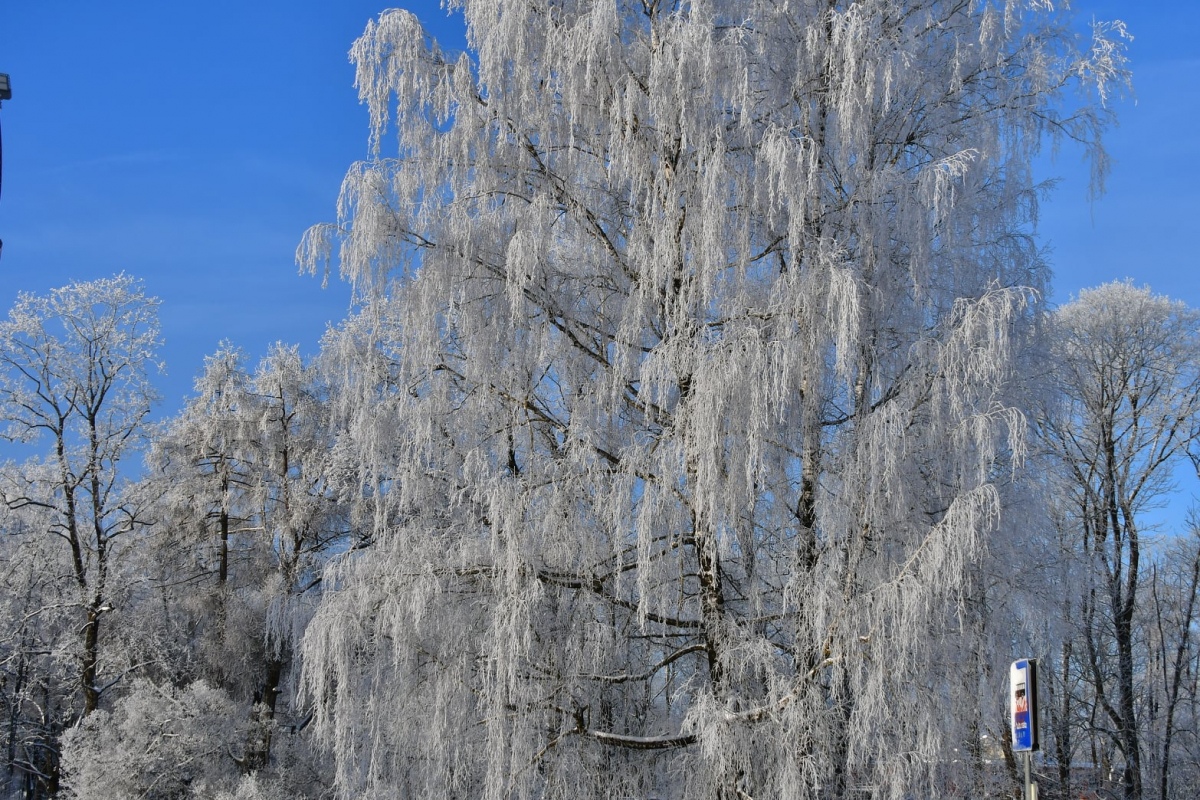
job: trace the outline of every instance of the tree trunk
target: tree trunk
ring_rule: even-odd
[[[1118,659],[1118,702],[1120,729],[1119,736],[1125,762],[1122,780],[1125,800],[1142,800],[1142,780],[1139,739],[1135,709],[1135,668],[1133,654],[1133,614],[1135,603],[1133,595],[1127,595],[1114,620],[1114,627]],[[1131,561],[1130,568],[1131,574],[1136,568],[1136,562]]]
[[[84,701],[83,715],[88,716],[97,709],[100,695],[99,689],[96,685],[100,616],[100,612],[94,604],[87,609],[87,623],[84,628],[80,678]]]
[[[1055,755],[1059,777],[1059,788],[1062,797],[1071,797],[1071,768],[1072,764],[1071,725],[1072,698],[1069,686],[1071,657],[1073,649],[1071,640],[1067,639],[1063,643],[1061,651],[1060,698],[1054,723]],[[1067,608],[1069,615],[1069,604]]]
[[[273,735],[273,724],[283,667],[282,659],[273,657],[268,661],[263,684],[256,694],[253,715],[255,723],[250,731],[244,767],[248,773],[268,767]]]

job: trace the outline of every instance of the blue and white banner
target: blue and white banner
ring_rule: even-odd
[[[1020,659],[1012,663],[1010,670],[1010,717],[1012,729],[1012,748],[1014,752],[1032,751],[1040,749],[1038,731],[1036,659]]]

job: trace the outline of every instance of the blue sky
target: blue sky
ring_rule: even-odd
[[[201,5],[134,0],[99,3],[8,0],[0,14],[0,71],[12,74],[14,96],[2,109],[4,160],[0,234],[5,244],[0,270],[0,313],[11,306],[19,290],[42,292],[69,282],[125,272],[144,278],[149,292],[161,298],[168,375],[161,379],[164,414],[177,410],[205,356],[227,337],[258,358],[274,340],[297,343],[311,355],[327,323],[344,317],[350,292],[335,279],[322,291],[319,280],[297,275],[292,252],[307,225],[331,219],[341,177],[351,162],[367,154],[367,117],[356,96],[346,52],[368,21],[386,6],[370,0],[212,0]],[[1041,234],[1053,248],[1057,300],[1064,301],[1079,289],[1126,276],[1200,307],[1194,239],[1200,228],[1200,80],[1200,4],[1191,0],[1077,0],[1083,18],[1125,19],[1135,37],[1130,47],[1137,99],[1117,103],[1121,124],[1107,139],[1115,162],[1106,197],[1088,204],[1086,170],[1074,149],[1040,165],[1043,175],[1063,178],[1053,198],[1044,204]],[[445,45],[463,47],[462,22],[428,1],[407,3]]]
[[[178,409],[204,359],[223,337],[231,339],[257,360],[275,340],[298,344],[312,354],[327,324],[345,317],[350,291],[334,277],[323,291],[319,280],[297,274],[293,251],[307,226],[332,219],[340,181],[350,163],[367,155],[367,113],[358,101],[347,51],[364,26],[386,6],[376,0],[215,0],[200,4],[165,3],[158,0],[119,0],[109,3],[8,0],[0,13],[0,71],[11,74],[14,96],[0,108],[4,147],[3,194],[0,198],[0,313],[7,313],[19,291],[45,292],[74,280],[87,280],[123,271],[144,279],[149,293],[160,297],[167,372],[160,380],[164,414]],[[464,47],[461,22],[452,23],[434,2],[415,9],[442,36]]]

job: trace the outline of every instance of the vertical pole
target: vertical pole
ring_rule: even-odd
[[[1024,800],[1034,800],[1031,778],[1031,766],[1032,754],[1029,750],[1024,753]]]
[[[0,135],[0,188],[2,188],[2,165],[3,161],[2,154],[2,135]],[[8,80],[8,76],[4,76],[4,88],[8,90],[4,93],[9,97],[11,97],[11,89]],[[0,252],[2,252],[3,243],[0,239]]]

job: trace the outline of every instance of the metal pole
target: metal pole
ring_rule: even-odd
[[[12,99],[10,76],[7,74],[0,73],[0,102],[7,99]],[[0,136],[0,185],[2,185],[2,136]],[[0,252],[2,252],[3,242],[0,240]]]

